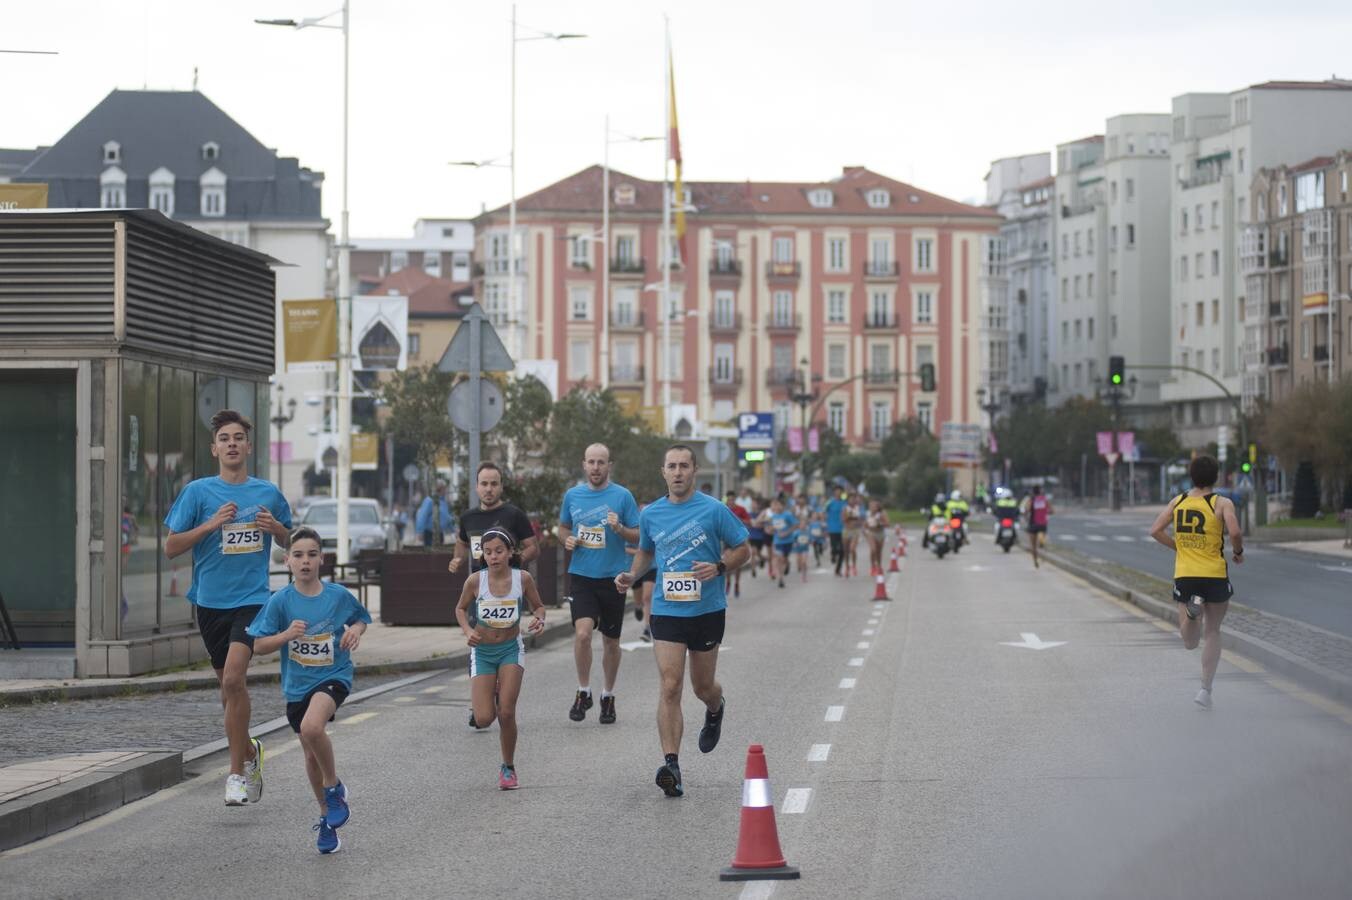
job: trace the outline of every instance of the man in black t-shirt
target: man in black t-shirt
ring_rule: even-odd
[[[479,508],[465,511],[459,516],[459,531],[454,554],[449,566],[449,571],[456,574],[463,566],[467,556],[470,560],[470,574],[484,567],[479,541],[482,534],[494,526],[512,535],[516,542],[522,567],[539,556],[538,540],[526,514],[513,504],[507,503],[502,499],[502,474],[498,465],[490,460],[480,464],[476,473],[476,489],[480,503]],[[468,724],[472,728],[479,728],[471,711]]]

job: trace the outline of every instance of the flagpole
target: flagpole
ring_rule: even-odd
[[[672,371],[671,348],[670,281],[671,201],[669,181],[669,169],[671,154],[671,54],[669,20],[664,15],[665,41],[664,77],[665,147],[663,167],[663,207],[662,246],[658,257],[663,269],[662,290],[658,312],[662,316],[663,399],[665,430],[671,432],[671,379]]]

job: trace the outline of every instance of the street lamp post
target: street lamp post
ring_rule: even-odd
[[[283,404],[283,399],[285,392],[284,386],[279,384],[277,388],[278,397],[277,402],[277,411],[269,421],[277,430],[275,461],[277,467],[276,478],[278,489],[284,496],[283,452],[283,430],[285,426],[294,420],[297,401],[293,396]],[[287,413],[281,412],[284,406]]]
[[[799,361],[801,368],[793,370],[786,379],[789,389],[789,399],[799,406],[801,426],[800,435],[799,467],[800,489],[805,491],[807,487],[807,475],[804,462],[808,446],[809,410],[813,409],[819,395],[816,385],[821,379],[821,375],[814,375],[809,379],[806,370],[810,361],[805,357]],[[814,387],[809,390],[809,383]]]
[[[1005,395],[1004,391],[998,391],[993,384],[990,389],[979,387],[976,392],[980,409],[989,416],[988,433],[993,436],[995,417],[1002,407]],[[992,453],[992,467],[990,471],[990,479],[988,483],[988,489],[993,489],[997,479],[998,472],[994,455]]]
[[[616,135],[610,128],[610,121],[608,113],[604,119],[605,141],[603,156],[603,186],[602,221],[600,237],[603,246],[602,261],[602,298],[599,307],[602,331],[601,342],[601,362],[600,385],[603,390],[609,385],[609,321],[610,239],[609,209],[611,201],[609,182],[610,178],[609,153],[612,143],[638,143],[662,140],[659,136],[637,137],[625,134]]]
[[[336,499],[337,503],[337,533],[336,560],[340,565],[349,562],[349,522],[351,459],[351,383],[352,379],[350,253],[348,196],[349,144],[349,78],[350,72],[349,1],[344,0],[341,9],[316,18],[300,19],[255,19],[258,24],[281,26],[299,30],[310,27],[341,30],[343,43],[341,170],[341,201],[337,296],[338,318],[338,357],[336,364],[338,387]],[[341,25],[324,24],[335,15],[341,15]]]

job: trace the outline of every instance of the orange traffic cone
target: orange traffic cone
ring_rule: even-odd
[[[731,865],[720,872],[720,881],[777,880],[797,879],[801,876],[798,867],[788,866],[779,845],[767,765],[762,745],[754,744],[749,747],[745,771],[738,845]]]
[[[891,600],[887,595],[885,583],[886,575],[882,572],[881,568],[874,568],[875,586],[875,591],[872,600]]]
[[[898,549],[895,545],[890,556],[890,565],[888,571],[890,573],[901,571],[898,564]]]
[[[899,557],[904,558],[906,555],[908,540],[903,530],[898,538],[898,553]]]

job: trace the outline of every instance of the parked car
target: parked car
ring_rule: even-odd
[[[359,550],[382,549],[395,549],[395,543],[390,520],[385,517],[378,501],[367,498],[350,498],[348,515],[349,531],[349,559],[355,559]],[[338,501],[330,499],[311,501],[295,524],[313,528],[319,533],[324,552],[336,551],[338,530]],[[279,562],[284,558],[284,551],[274,550],[274,555]]]

